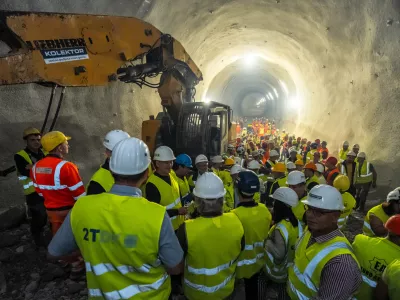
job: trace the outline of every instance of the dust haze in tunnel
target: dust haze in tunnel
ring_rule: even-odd
[[[284,126],[302,136],[325,139],[329,142],[328,147],[334,152],[344,138],[353,143],[358,142],[378,168],[379,184],[387,190],[400,184],[400,175],[398,171],[400,140],[395,137],[400,127],[400,121],[398,117],[400,83],[398,79],[400,68],[399,15],[392,9],[391,0],[376,1],[372,0],[358,1],[336,0],[316,1],[294,0],[231,0],[160,0],[156,1],[108,0],[61,0],[57,1],[35,0],[25,1],[3,0],[0,4],[0,9],[13,10],[101,14],[140,17],[158,27],[161,31],[171,34],[180,41],[203,72],[204,81],[197,87],[197,101],[201,100],[213,84],[222,87],[231,80],[240,80],[242,71],[227,72],[235,62],[249,53],[255,53],[287,74],[294,86],[288,90],[297,92],[289,95],[286,102],[282,101],[281,116]],[[106,88],[69,89],[56,128],[65,131],[73,136],[70,160],[77,163],[86,182],[102,160],[102,137],[109,129],[120,128],[124,129],[134,136],[140,136],[141,121],[160,110],[158,94],[154,90],[146,89],[140,90],[134,86],[114,83]],[[22,130],[29,125],[41,126],[44,116],[50,91],[43,87],[34,85],[0,87],[2,109],[0,113],[0,149],[3,154],[0,161],[1,168],[9,167],[13,154],[24,145],[19,143]],[[0,182],[2,190],[0,206],[24,200],[15,178],[11,175]],[[281,79],[275,72],[269,72],[271,77]],[[265,79],[260,79],[263,83],[270,82],[264,72]]]

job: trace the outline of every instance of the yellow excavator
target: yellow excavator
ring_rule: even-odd
[[[147,143],[152,153],[158,145],[169,145],[177,154],[186,153],[192,157],[202,153],[208,156],[218,155],[227,150],[229,130],[231,126],[232,112],[229,106],[216,102],[194,102],[195,87],[202,79],[202,73],[179,42],[170,35],[163,33],[155,27],[139,19],[127,17],[70,14],[48,13],[36,13],[0,11],[0,41],[8,50],[5,55],[0,56],[0,85],[36,83],[52,86],[52,91],[42,133],[45,127],[55,91],[58,86],[63,88],[50,130],[54,128],[66,87],[104,86],[116,81],[120,81],[158,89],[163,110],[155,119],[153,115],[142,124],[142,139]]]

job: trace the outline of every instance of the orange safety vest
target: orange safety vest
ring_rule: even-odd
[[[85,188],[76,166],[72,163],[55,156],[48,156],[37,162],[33,167],[30,174],[37,193],[42,196],[43,196],[46,209],[55,209],[71,207],[74,205],[76,200],[82,196],[86,195]]]

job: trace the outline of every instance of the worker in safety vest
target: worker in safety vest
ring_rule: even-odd
[[[279,157],[279,153],[275,150],[274,149],[270,151],[269,158],[265,164],[265,168],[271,172],[272,172],[272,169],[275,165],[276,164]]]
[[[297,194],[291,189],[286,187],[282,187],[275,191],[275,193],[271,196],[274,200],[273,207],[273,213],[272,218],[274,225],[271,229],[267,240],[265,244],[265,251],[267,252],[265,270],[267,278],[277,284],[278,290],[278,299],[287,299],[286,285],[288,274],[288,266],[293,263],[295,246],[297,239],[303,234],[303,228],[301,222],[298,221],[292,210],[299,203]]]
[[[183,252],[176,237],[165,207],[151,202],[142,197],[140,187],[145,181],[148,175],[148,167],[151,163],[149,150],[144,142],[135,138],[129,138],[121,141],[113,149],[113,154],[110,160],[110,170],[113,174],[115,183],[110,191],[105,193],[83,197],[74,207],[48,248],[49,254],[56,257],[62,257],[79,248],[85,261],[87,276],[87,285],[89,298],[114,299],[168,299],[171,292],[171,282],[169,274],[180,274],[183,269]]]
[[[364,211],[365,205],[369,191],[370,187],[376,188],[377,173],[374,167],[371,163],[366,160],[366,155],[364,152],[360,152],[357,157],[356,176],[355,189],[356,187],[356,200],[358,200],[357,207],[359,207],[360,211]]]
[[[306,224],[305,217],[306,207],[303,202],[300,201],[303,200],[307,199],[306,182],[306,178],[303,172],[298,171],[294,171],[287,175],[287,184],[289,188],[293,190],[296,194],[299,200],[298,205],[293,207],[292,206],[292,210],[297,219],[304,225]]]
[[[398,214],[400,214],[400,191],[396,189],[388,194],[385,202],[374,207],[370,209],[365,217],[364,222],[363,229],[363,233],[368,236],[375,236],[382,237],[387,235],[387,231],[384,225],[391,216]]]
[[[261,199],[261,195],[264,195],[266,191],[265,184],[267,182],[266,175],[262,174],[259,174],[259,172],[261,165],[255,160],[253,160],[249,162],[247,169],[255,173],[257,176],[259,180],[259,190],[254,194],[253,199],[258,203],[260,203]]]
[[[195,198],[195,204],[200,215],[198,218],[186,221],[179,229],[177,233],[178,238],[185,254],[185,265],[183,283],[184,294],[188,300],[220,299],[224,299],[230,296],[234,292],[235,274],[239,256],[244,247],[244,232],[243,227],[238,217],[232,213],[227,213],[223,214],[223,199],[226,192],[224,188],[222,180],[212,172],[204,173],[196,182],[196,185],[193,191]]]
[[[361,271],[356,258],[352,250],[350,243],[338,228],[337,223],[341,212],[344,208],[341,195],[335,188],[327,185],[318,185],[311,190],[307,199],[302,201],[308,208],[306,215],[308,229],[302,236],[296,245],[294,264],[289,267],[289,278],[287,287],[290,299],[306,299],[310,298],[319,299],[350,299],[356,292],[362,281]]]
[[[321,156],[323,152],[324,152],[328,153],[326,154],[328,158],[329,152],[329,151],[327,147],[327,143],[326,141],[322,141],[321,145],[321,149],[320,147],[319,151],[321,154]]]
[[[356,182],[357,164],[355,161],[356,156],[357,156],[353,151],[349,151],[347,154],[347,159],[340,163],[338,167],[340,168],[340,173],[349,177],[350,181],[350,187],[349,191],[354,197],[356,194],[355,184]]]
[[[342,162],[347,159],[347,154],[350,150],[349,149],[349,142],[347,141],[346,140],[343,144],[342,149],[339,150],[339,156],[340,162]]]
[[[338,226],[340,230],[342,230],[346,229],[346,226],[348,218],[351,214],[356,205],[356,201],[354,197],[349,193],[346,191],[349,189],[350,185],[350,181],[347,176],[343,175],[338,175],[334,181],[333,186],[341,193],[343,201],[344,209],[341,213],[340,217],[338,221]]]
[[[189,186],[193,189],[198,178],[200,176],[206,172],[209,171],[208,163],[208,159],[205,155],[201,154],[195,158],[195,164],[197,171],[198,172],[193,172],[195,173],[188,178]]]
[[[303,171],[304,167],[304,163],[302,159],[298,159],[297,161],[296,159],[295,166],[296,164],[296,169],[299,171]]]
[[[303,159],[305,163],[310,162],[312,162],[314,159],[314,155],[317,151],[318,153],[318,148],[317,150],[318,144],[316,143],[311,143],[310,146],[310,150],[305,152],[306,153],[304,158]]]
[[[35,163],[45,157],[45,153],[41,148],[41,134],[39,130],[35,128],[26,128],[23,133],[23,138],[26,142],[26,148],[17,152],[14,156],[18,179],[22,186],[25,197],[27,211],[27,215],[30,216],[30,231],[36,246],[46,246],[42,233],[47,221],[47,216],[43,197],[36,192],[32,179],[30,177],[30,170]]]
[[[296,165],[292,162],[288,162],[286,165],[287,170],[287,174],[290,174],[292,172],[297,170],[297,169]]]
[[[356,155],[357,156],[359,152],[360,148],[361,147],[357,144],[354,144],[352,150]]]
[[[109,161],[112,154],[112,150],[117,143],[122,140],[130,137],[130,135],[124,131],[120,130],[113,130],[106,134],[104,139],[103,144],[105,148],[105,153],[106,159],[103,165],[95,172],[90,181],[87,188],[87,195],[98,194],[110,191],[114,183],[114,179],[109,169]]]
[[[356,296],[357,299],[364,300],[371,300],[375,299],[374,294],[374,290],[385,269],[393,261],[400,258],[400,215],[395,215],[388,219],[388,221],[384,224],[389,234],[385,237],[369,237],[362,234],[357,235],[352,245],[356,256],[360,264],[363,275],[363,282]]]
[[[310,161],[313,162],[315,164],[319,163],[321,160],[321,156],[320,152],[315,152],[313,156],[313,159]]]
[[[395,259],[386,267],[382,275],[382,276],[377,285],[374,292],[375,299],[378,300],[396,299],[400,293],[400,259]],[[395,234],[400,235],[399,231],[397,230]]]
[[[313,162],[308,162],[304,167],[304,172],[306,179],[306,189],[308,192],[314,187],[320,184],[319,179],[315,173],[317,171],[317,167],[316,166]]]
[[[319,184],[326,184],[326,180],[324,176],[325,171],[325,167],[322,163],[318,163],[316,164],[317,170],[316,172],[315,170],[315,175],[317,176],[319,180]]]
[[[334,157],[330,156],[326,161],[325,165],[326,169],[325,176],[327,184],[333,186],[333,183],[335,179],[340,173],[339,169],[337,167],[338,160]]]
[[[66,136],[61,132],[55,130],[44,135],[41,140],[43,149],[49,153],[46,157],[39,161],[32,167],[30,175],[32,179],[37,193],[43,195],[46,210],[48,218],[51,224],[51,230],[54,237],[72,208],[78,199],[86,195],[85,188],[76,165],[63,159],[69,152],[68,140],[71,138]],[[82,277],[85,270],[80,256],[76,256],[75,258],[70,260],[71,264],[71,268],[70,279],[77,280]],[[66,261],[61,263],[66,266]]]
[[[287,181],[287,177],[286,172],[287,172],[286,165],[280,162],[275,164],[275,165],[272,169],[272,175],[274,179],[274,182],[272,183],[268,193],[268,195],[272,195],[279,187],[283,187],[287,186],[286,181]]]
[[[45,158],[37,162],[31,169],[31,177],[37,192],[42,195],[44,199],[44,203],[51,226],[53,237],[60,227],[68,213],[75,204],[78,199],[86,194],[81,177],[75,164],[74,164],[63,159],[69,152],[68,140],[71,138],[66,136],[61,132],[55,130],[44,135],[41,140],[43,149],[49,153]]]
[[[220,170],[222,169],[224,162],[224,158],[223,160],[222,156],[218,155],[211,158],[212,167],[211,168],[212,172],[218,176],[219,176]]]
[[[267,238],[271,222],[272,217],[267,207],[263,204],[258,204],[254,196],[260,189],[260,182],[257,174],[251,171],[241,171],[236,179],[236,183],[239,194],[239,206],[232,211],[240,220],[243,226],[245,234],[245,247],[238,259],[236,271],[236,278],[240,279],[244,279],[246,299],[258,299],[258,280],[259,274],[266,262],[266,256],[264,252],[264,243]]]
[[[230,170],[230,175],[232,180],[232,184],[226,185],[225,184],[226,193],[224,201],[224,212],[228,212],[236,207],[239,202],[238,194],[237,192],[237,188],[235,182],[238,175],[243,169],[240,165],[235,164]]]
[[[184,221],[184,217],[188,210],[182,206],[181,202],[179,185],[172,172],[172,167],[175,157],[172,149],[166,146],[160,146],[155,150],[153,159],[155,163],[156,170],[148,179],[145,188],[146,199],[166,207],[167,211],[175,231]]]
[[[220,170],[219,172],[219,176],[223,182],[225,186],[229,185],[233,182],[232,181],[230,174],[230,169],[235,163],[234,159],[230,158],[226,158],[224,161],[223,165]]]
[[[297,160],[297,155],[298,153],[295,147],[291,147],[289,150],[289,158],[285,159],[286,163],[291,162],[295,163]]]
[[[187,206],[192,201],[192,197],[189,184],[187,178],[192,168],[192,161],[190,157],[186,154],[181,154],[177,156],[175,161],[173,165],[172,176],[173,174],[179,186],[181,201],[182,206]]]

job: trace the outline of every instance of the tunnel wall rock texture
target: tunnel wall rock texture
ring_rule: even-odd
[[[400,61],[399,16],[392,9],[390,0],[368,0],[358,1],[336,0],[317,1],[305,0],[213,0],[201,1],[177,0],[139,1],[121,0],[117,1],[105,0],[88,1],[70,0],[49,1],[41,0],[22,1],[4,0],[0,2],[0,9],[13,10],[102,14],[140,17],[181,41],[203,72],[204,80],[198,87],[198,101],[207,90],[214,77],[241,56],[251,52],[259,54],[272,63],[279,65],[289,73],[296,86],[298,98],[303,104],[301,109],[294,111],[286,110],[284,126],[307,138],[319,138],[328,140],[331,151],[335,151],[342,140],[346,139],[353,143],[358,143],[376,165],[381,176],[379,183],[387,189],[397,186],[400,180],[398,175],[400,140],[396,137],[400,126],[398,114],[400,104],[398,100]],[[86,182],[102,160],[102,136],[109,130],[116,128],[126,129],[132,136],[140,136],[140,122],[160,109],[158,95],[152,90],[146,89],[142,91],[131,85],[114,84],[106,88],[69,89],[56,128],[73,136],[70,160],[77,163]],[[0,87],[1,106],[0,119],[0,149],[2,153],[0,167],[4,168],[9,166],[14,153],[23,146],[20,136],[26,126],[34,125],[40,127],[44,117],[50,90],[36,85]],[[24,201],[14,175],[0,179],[0,206]],[[387,19],[393,19],[391,26],[387,26]]]

